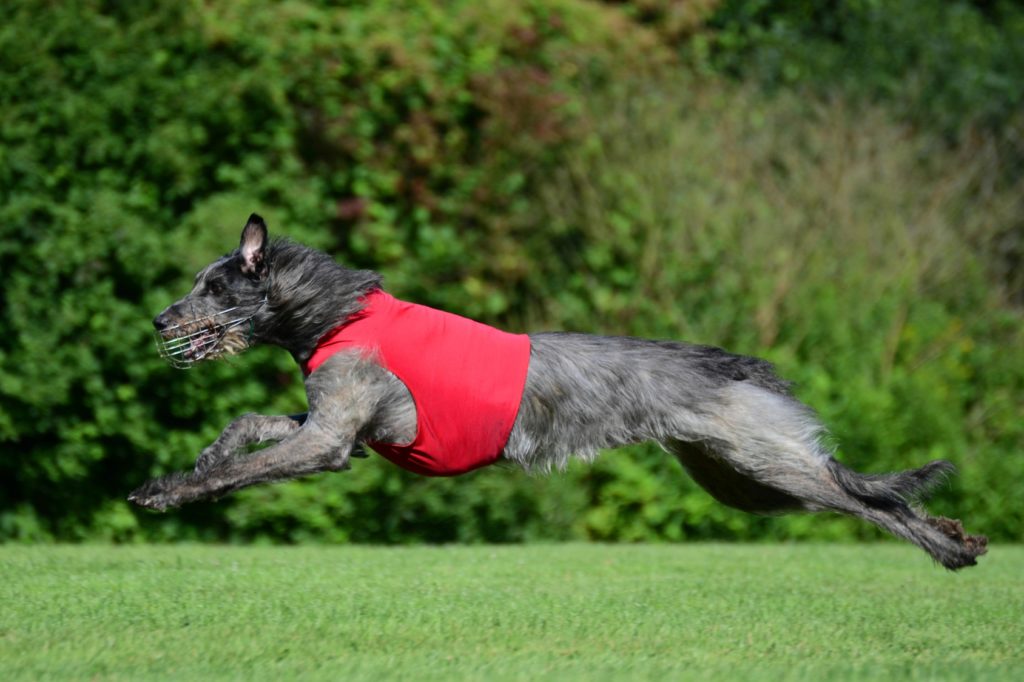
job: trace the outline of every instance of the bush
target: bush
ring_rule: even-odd
[[[1013,230],[1024,207],[1023,180],[991,183],[998,152],[971,138],[951,149],[936,135],[901,124],[885,110],[836,99],[826,105],[790,96],[766,97],[746,89],[697,80],[653,83],[605,94],[588,103],[595,132],[590,146],[570,152],[551,181],[542,187],[534,222],[574,237],[576,251],[536,262],[551,269],[537,275],[551,288],[537,319],[575,329],[686,339],[770,358],[797,384],[797,394],[820,412],[839,444],[839,457],[861,471],[891,471],[947,457],[964,471],[938,497],[935,508],[993,534],[1019,538],[1024,509],[1008,501],[1024,467],[1017,453],[1024,444],[1024,331],[1019,310],[1011,309],[988,244]],[[651,539],[689,533],[702,537],[747,537],[764,532],[795,536],[863,536],[874,532],[863,524],[789,518],[765,521],[715,508],[694,484],[666,469],[662,454],[644,449],[634,458],[607,455],[598,465],[587,530],[598,537]],[[661,507],[681,490],[683,514],[661,526]]]
[[[246,491],[223,501],[156,517],[129,507],[123,496],[147,476],[186,467],[229,419],[245,411],[296,412],[305,406],[299,372],[286,354],[268,348],[182,374],[163,366],[151,347],[149,319],[187,289],[195,270],[233,246],[245,215],[258,208],[276,232],[331,251],[349,264],[380,269],[394,293],[514,329],[548,327],[684,338],[767,354],[795,379],[844,444],[843,457],[860,468],[900,468],[942,455],[963,463],[964,473],[939,504],[999,538],[1019,537],[1021,515],[1010,482],[1021,474],[1021,329],[1019,312],[1005,305],[991,242],[1012,232],[1020,210],[1020,182],[1005,173],[991,183],[994,151],[968,135],[951,151],[929,134],[901,127],[884,110],[837,102],[816,108],[715,84],[667,80],[673,62],[657,35],[632,22],[621,9],[577,0],[437,3],[396,0],[376,3],[6,3],[0,13],[0,268],[4,282],[0,316],[0,539],[242,539],[392,542],[781,536],[848,537],[868,531],[842,522],[768,521],[725,510],[693,486],[674,463],[653,447],[607,456],[594,468],[572,467],[566,476],[541,480],[505,470],[483,471],[455,481],[418,479],[374,458],[349,473]]]
[[[575,82],[598,83],[666,59],[653,38],[606,8],[572,0],[522,3],[472,2],[437,4],[410,0],[335,7],[311,3],[6,3],[0,26],[0,137],[6,160],[0,167],[0,272],[5,273],[0,326],[0,438],[6,455],[0,462],[0,538],[221,537],[264,531],[244,522],[246,500],[196,507],[166,519],[139,514],[122,501],[126,492],[148,475],[184,467],[232,416],[247,410],[297,411],[304,403],[298,372],[288,357],[266,351],[183,375],[161,366],[149,341],[149,319],[186,289],[197,268],[234,245],[243,218],[258,207],[278,232],[384,270],[392,287],[412,297],[494,319],[509,312],[513,291],[529,270],[508,217],[525,204],[527,177],[571,142]],[[400,474],[388,470],[380,485],[394,490]],[[372,538],[385,539],[394,525],[383,524]]]
[[[1024,101],[1024,91],[1018,86],[1024,75],[1024,50],[1020,49],[1024,28],[1024,13],[1018,3],[935,0],[847,0],[837,3],[790,0],[774,3],[724,0],[708,20],[699,58],[707,59],[714,68],[749,77],[772,87],[799,85],[866,96],[895,103],[918,122],[955,134],[965,122],[982,120],[997,127],[1015,119]]]

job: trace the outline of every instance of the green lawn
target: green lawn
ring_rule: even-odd
[[[272,679],[377,680],[390,678],[442,680],[629,679],[1024,679],[1024,547],[995,547],[979,566],[954,575],[934,566],[920,551],[900,545],[681,545],[562,545],[393,548],[160,546],[150,547],[0,547],[0,678],[12,679]]]

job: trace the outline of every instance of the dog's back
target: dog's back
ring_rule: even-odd
[[[720,437],[719,421],[727,403],[736,399],[732,391],[741,386],[750,387],[803,414],[808,410],[789,396],[789,384],[778,377],[768,361],[734,354],[709,346],[627,337],[610,337],[571,333],[533,333],[531,362],[519,415],[506,451],[507,458],[530,468],[563,467],[572,455],[592,460],[600,450],[650,440],[662,442],[669,439],[706,440]]]

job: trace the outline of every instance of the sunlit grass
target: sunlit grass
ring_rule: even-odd
[[[536,679],[1019,679],[1023,673],[1024,549],[996,547],[980,566],[954,575],[936,567],[915,549],[894,545],[563,545],[388,548],[346,547],[0,547],[0,665],[4,679]]]

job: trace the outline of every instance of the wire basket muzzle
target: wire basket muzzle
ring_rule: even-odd
[[[245,316],[235,316],[243,306],[238,306],[226,309],[205,317],[198,318],[155,332],[156,345],[159,355],[175,368],[186,369],[203,360],[218,357],[226,352],[223,341],[231,333],[248,325],[248,332],[245,343],[251,340],[254,330],[253,319],[266,302],[265,298],[253,313]]]

